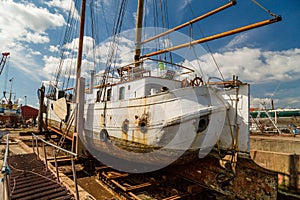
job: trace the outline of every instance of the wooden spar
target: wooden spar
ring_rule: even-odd
[[[280,21],[281,21],[281,17],[280,16],[276,16],[278,17],[272,19],[259,22],[249,25],[235,29],[221,33],[203,38],[190,42],[176,46],[165,49],[147,54],[141,56],[141,58],[144,58],[153,56],[165,53],[190,46],[210,41],[224,37],[235,34],[245,31],[253,29],[259,27],[263,26]]]
[[[83,46],[84,30],[85,18],[86,0],[82,0],[81,8],[80,23],[79,41],[78,54],[77,60],[76,75],[76,84],[75,97],[79,96],[77,94],[77,92],[79,79],[81,75],[81,70],[82,58]]]
[[[190,25],[203,19],[219,12],[236,4],[236,2],[235,0],[231,0],[230,3],[224,5],[205,14],[191,20],[185,23],[159,34],[147,39],[140,43],[143,44],[144,44],[151,41],[166,35],[182,28]]]
[[[137,14],[136,31],[136,37],[135,52],[134,61],[136,62],[140,60],[141,46],[141,42],[142,28],[143,14],[144,0],[139,0],[138,3]]]
[[[82,0],[81,8],[80,25],[79,40],[78,55],[77,59],[76,76],[75,95],[76,103],[78,106],[80,98],[79,91],[79,79],[81,75],[81,69],[82,59],[83,47],[84,29],[85,19],[86,1],[87,0]],[[75,123],[75,128],[74,132],[77,132],[78,124],[76,123],[80,120],[77,119],[78,107],[77,105],[74,116],[75,114],[75,120],[74,125]],[[77,142],[77,139],[76,140]]]

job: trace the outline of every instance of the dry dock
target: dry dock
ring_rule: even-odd
[[[278,172],[279,188],[300,194],[300,135],[293,136],[281,135],[251,135],[251,156],[254,161],[261,166],[268,169]]]
[[[245,162],[241,169],[236,171],[237,177],[233,177],[231,173],[227,173],[221,166],[213,170],[220,170],[214,174],[211,169],[206,167],[202,167],[203,171],[199,172],[198,167],[201,166],[201,162],[192,164],[189,166],[183,166],[175,168],[171,167],[161,171],[140,175],[129,174],[116,171],[106,166],[98,164],[83,165],[93,161],[89,160],[82,161],[78,160],[75,165],[79,195],[79,199],[104,199],[108,200],[117,199],[163,199],[167,200],[174,199],[241,199],[249,191],[246,184],[252,182],[259,187],[253,187],[257,194],[257,198],[248,198],[252,199],[299,199],[297,195],[299,188],[299,150],[300,138],[279,137],[251,136],[251,154],[253,159],[262,167],[279,172],[278,177],[279,187],[286,192],[295,193],[292,195],[285,195],[278,193],[277,197],[267,196],[269,189],[259,189],[265,178],[261,177],[256,180],[251,180],[250,174],[242,169],[250,163]],[[21,155],[32,156],[32,137],[30,133],[35,130],[20,130],[10,132],[10,155]],[[53,189],[64,194],[65,199],[71,199],[75,197],[76,193],[73,180],[72,167],[68,159],[58,161],[59,176],[60,184],[66,189],[57,189],[57,186],[52,186],[48,189]],[[46,151],[46,155],[43,154],[43,147],[40,143],[39,148],[41,164],[44,174],[45,156],[48,157],[48,169],[52,172],[51,176],[55,175],[54,180],[58,179],[54,161],[50,159],[54,151],[48,146],[45,147]],[[206,162],[216,163],[217,159],[209,158]],[[29,192],[29,199],[38,199]],[[226,189],[231,189],[239,195],[234,195]],[[5,144],[1,143],[0,149],[3,151]],[[217,185],[212,181],[217,179]],[[36,188],[40,193],[41,188]],[[254,171],[260,171],[256,167]],[[23,194],[19,194],[21,198]]]

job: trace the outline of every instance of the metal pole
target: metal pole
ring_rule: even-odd
[[[54,154],[55,166],[57,178],[57,181],[60,182],[59,174],[58,170],[58,166],[56,154],[56,149],[54,149],[53,153],[54,151]]]
[[[6,199],[10,199],[9,177],[9,167],[7,165],[7,159],[9,155],[9,138],[7,133],[6,138],[6,145],[4,157],[3,161],[3,165],[1,171],[1,172],[3,175],[4,176],[3,179],[5,182],[3,185],[3,186],[4,191],[2,192],[6,194]]]
[[[33,153],[35,153],[34,139],[34,136],[32,134],[32,145]]]
[[[47,155],[45,145],[45,143],[43,143],[44,159],[45,159],[46,172],[48,170],[47,159]]]
[[[37,158],[39,158],[39,150],[38,143],[38,139],[36,137],[36,142],[37,154]]]
[[[6,185],[6,189],[7,199],[10,200],[11,199],[10,196],[10,189],[9,184],[10,186],[9,179],[9,174],[8,176],[7,171],[5,177],[6,181],[5,179]]]
[[[74,156],[72,156],[71,159],[72,164],[73,178],[75,186],[76,194],[76,198],[75,196],[76,200],[79,200],[78,186],[77,183],[76,171],[74,161]]]

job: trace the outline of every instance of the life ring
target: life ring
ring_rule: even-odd
[[[107,130],[106,129],[102,129],[100,132],[100,140],[103,142],[107,142],[109,140],[109,136]]]
[[[196,77],[191,81],[191,85],[194,86],[198,86],[203,83],[203,81],[201,77]]]

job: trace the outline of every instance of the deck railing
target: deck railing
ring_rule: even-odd
[[[2,179],[1,180],[3,186],[2,199],[6,200],[10,200],[10,187],[9,189],[10,184],[9,181],[10,171],[9,167],[7,163],[7,159],[9,155],[9,137],[7,133],[6,136],[6,143],[5,152],[4,156],[3,163],[1,170],[1,172],[3,175]]]
[[[71,159],[72,168],[74,185],[75,187],[75,196],[76,200],[79,200],[79,196],[78,189],[76,173],[75,166],[75,161],[74,161],[77,156],[77,154],[75,153],[62,148],[51,143],[46,141],[33,133],[32,134],[32,144],[33,152],[37,154],[37,155],[40,159],[39,142],[40,140],[42,143],[43,151],[44,155],[44,159],[46,166],[46,170],[48,170],[48,161],[53,159],[54,157],[55,167],[55,171],[57,179],[57,182],[60,182],[60,178],[58,168],[58,162],[57,162],[59,158],[57,157],[58,151],[61,151],[67,154],[69,156],[64,157],[64,159],[69,158]],[[50,146],[54,148],[53,153],[53,158],[47,158],[46,145]]]

